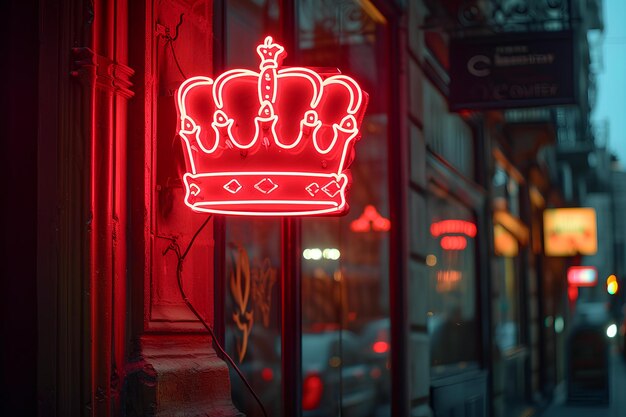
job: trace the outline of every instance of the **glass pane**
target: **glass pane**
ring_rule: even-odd
[[[256,71],[259,65],[259,58],[255,51],[257,47],[268,34],[276,38],[280,31],[278,24],[279,14],[279,0],[229,0],[224,2],[226,7],[227,33],[226,57],[227,69],[244,68]]]
[[[281,412],[280,299],[280,221],[273,219],[245,219],[229,218],[227,222],[226,239],[226,300],[225,305],[226,349],[260,398],[269,415],[280,416]],[[236,407],[250,417],[263,415],[260,408],[237,374],[231,369],[230,375],[233,401]]]
[[[494,296],[493,319],[495,325],[494,336],[496,345],[502,353],[509,351],[519,345],[519,307],[518,303],[519,289],[518,279],[516,271],[516,258],[509,256],[500,256],[493,259],[494,284],[493,287]],[[517,243],[514,237],[507,233],[502,226],[496,225],[495,230],[501,230],[497,233],[510,236],[511,242]]]
[[[280,219],[258,219],[226,217],[226,290],[225,317],[227,350],[248,380],[261,400],[269,416],[282,416],[281,384],[280,279],[281,254]],[[226,10],[226,69],[243,68],[258,72],[259,60],[256,49],[267,35],[277,36],[280,32],[278,22],[280,9],[278,0],[230,0],[224,2]],[[248,417],[263,416],[261,409],[235,372],[231,368],[230,375],[233,404]]]
[[[478,327],[476,321],[475,245],[476,231],[475,221],[471,211],[442,193],[441,195],[430,195],[428,202],[428,209],[431,225],[431,238],[429,242],[429,254],[426,261],[429,266],[429,305],[427,326],[431,342],[431,363],[435,375],[465,368],[478,359]]]
[[[387,134],[388,90],[377,86],[388,85],[387,67],[385,63],[387,35],[385,18],[367,1],[324,1],[304,0],[299,2],[300,30],[300,55],[303,65],[314,67],[333,67],[354,78],[369,95],[369,103],[361,129],[362,137],[355,147],[356,157],[350,168],[353,181],[348,197],[350,212],[342,218],[311,218],[303,220],[302,229],[302,361],[304,414],[331,416],[342,415],[363,416],[389,415],[390,378],[389,365],[389,317],[388,313],[389,225],[387,154],[388,139]]]

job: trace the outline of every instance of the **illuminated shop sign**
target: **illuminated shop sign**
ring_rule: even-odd
[[[592,287],[596,285],[598,280],[598,272],[595,267],[587,266],[575,266],[568,268],[567,275],[568,284],[572,286],[583,287]]]
[[[472,238],[476,237],[477,230],[475,224],[464,220],[445,220],[433,223],[432,222],[430,230],[433,237],[438,238],[440,237],[440,247],[445,250],[455,251],[464,250],[467,246],[467,241],[466,236]]]
[[[507,34],[499,34],[491,36],[455,38],[450,41],[450,110],[505,108],[516,108],[526,106],[538,106],[575,103],[575,83],[573,42],[571,32],[542,32]]]
[[[544,224],[544,242],[545,254],[548,256],[561,256],[592,255],[597,252],[597,237],[596,214],[594,208],[560,208],[558,209],[546,209],[543,214]]]
[[[368,96],[352,78],[338,73],[327,74],[301,67],[280,67],[286,52],[268,36],[256,49],[260,59],[259,71],[236,69],[225,72],[215,79],[199,76],[184,80],[178,91],[179,134],[183,141],[187,170],[183,177],[186,192],[185,203],[194,211],[248,216],[335,215],[345,213],[349,207],[345,196],[352,180],[348,168],[354,158],[354,144],[360,137],[359,129],[365,112]]]

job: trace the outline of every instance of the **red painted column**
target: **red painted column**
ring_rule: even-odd
[[[72,49],[77,67],[75,74],[81,82],[84,109],[82,124],[85,131],[85,148],[89,162],[88,178],[86,183],[90,216],[87,232],[90,315],[89,364],[91,413],[95,416],[107,416],[120,414],[120,390],[122,386],[126,343],[125,331],[126,313],[126,208],[127,204],[126,189],[126,100],[132,96],[129,79],[133,71],[125,65],[127,44],[126,22],[127,12],[126,0],[95,1],[93,12],[94,17],[90,42],[83,47]]]
[[[132,82],[136,85],[136,96],[128,104],[128,193],[130,234],[129,244],[130,305],[127,309],[129,317],[129,357],[126,368],[124,415],[131,417],[149,415],[206,415],[237,416],[241,414],[231,405],[228,367],[216,354],[206,330],[183,301],[177,282],[177,258],[175,244],[184,252],[193,239],[193,244],[182,264],[181,281],[188,298],[203,318],[212,326],[214,313],[214,270],[219,270],[223,257],[215,258],[215,246],[212,220],[198,231],[209,215],[191,212],[184,203],[184,189],[181,182],[184,160],[176,131],[177,117],[174,92],[187,76],[212,72],[212,1],[194,5],[176,0],[129,0],[129,60],[136,72]],[[114,315],[118,310],[115,278],[113,284]]]

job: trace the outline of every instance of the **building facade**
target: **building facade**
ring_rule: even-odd
[[[24,204],[4,207],[5,248],[19,263],[4,264],[3,276],[14,276],[3,297],[6,318],[19,309],[27,310],[21,322],[7,321],[6,334],[19,334],[23,346],[5,346],[6,383],[20,393],[3,404],[26,415],[63,416],[283,415],[428,416],[519,416],[548,402],[563,377],[563,335],[556,323],[567,319],[564,273],[568,260],[545,258],[542,247],[542,209],[575,203],[578,194],[569,194],[562,139],[569,128],[576,139],[587,132],[588,103],[546,108],[560,103],[536,101],[534,108],[455,108],[451,100],[453,42],[500,33],[515,17],[500,23],[487,19],[495,9],[466,8],[454,1],[178,0],[40,1],[33,6],[14,2],[7,6],[11,21],[9,49],[7,137],[24,138],[3,143],[7,177],[22,179],[9,185],[11,198]],[[353,77],[370,97],[351,169],[350,211],[343,217],[244,217],[193,213],[185,204],[185,156],[178,130],[177,91],[183,81],[194,76],[214,77],[231,68],[258,69],[257,47],[269,34],[288,51],[284,66],[308,66],[326,77],[341,72]],[[583,38],[589,27],[569,26],[583,2],[564,3],[554,21]],[[587,82],[581,82],[576,91],[587,92]]]

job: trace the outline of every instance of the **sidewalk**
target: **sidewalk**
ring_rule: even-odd
[[[610,368],[610,391],[609,395],[610,401],[610,405],[591,405],[587,406],[575,405],[566,404],[566,394],[565,390],[557,394],[553,403],[536,417],[626,417],[626,365],[624,359],[620,357],[615,346],[611,347]]]

